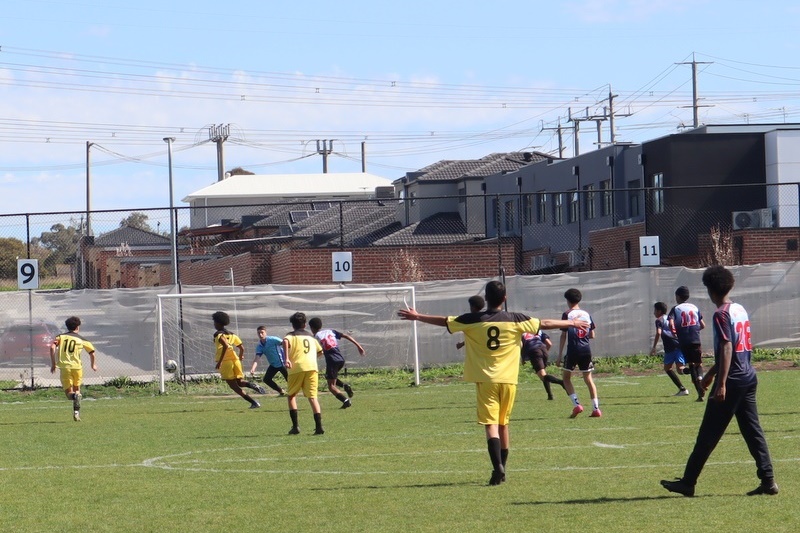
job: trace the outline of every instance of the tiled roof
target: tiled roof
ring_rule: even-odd
[[[407,173],[406,176],[409,180],[430,181],[454,180],[472,177],[485,177],[505,171],[513,171],[530,164],[547,159],[546,155],[536,152],[512,152],[510,153],[493,153],[479,159],[471,160],[443,160],[416,171]],[[529,158],[526,162],[526,154],[530,154]]]
[[[415,245],[448,244],[463,242],[472,242],[485,237],[481,234],[468,234],[458,213],[438,213],[419,222],[408,226],[388,236],[375,241],[374,245]]]
[[[380,205],[374,202],[352,204],[343,204],[343,210],[341,218],[341,225],[344,232],[344,241],[346,245],[353,245],[357,241],[361,247],[370,243],[375,239],[385,236],[400,227],[396,217],[396,207]],[[295,226],[295,236],[314,238],[313,245],[320,246],[325,241],[332,245],[339,244],[340,218],[339,209],[337,207],[315,213]]]
[[[170,246],[171,242],[170,238],[151,232],[128,226],[121,227],[96,237],[94,242],[95,246],[101,246],[105,247],[114,246],[119,246],[124,243],[131,247],[142,246]]]

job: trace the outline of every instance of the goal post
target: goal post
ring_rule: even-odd
[[[257,326],[266,326],[268,335],[282,337],[292,329],[288,319],[296,311],[304,312],[308,319],[319,316],[325,329],[332,329],[351,335],[365,348],[366,356],[362,358],[351,343],[344,339],[339,343],[348,368],[413,368],[415,385],[420,385],[420,371],[417,326],[417,321],[404,321],[397,317],[398,309],[417,306],[414,286],[389,286],[361,288],[303,289],[286,290],[157,294],[156,357],[155,365],[158,372],[159,390],[163,394],[168,375],[165,371],[165,361],[172,359],[178,363],[178,373],[185,377],[216,374],[213,358],[213,326],[211,315],[215,310],[230,313],[232,325],[238,323],[239,327],[234,333],[242,339],[245,350],[243,369],[248,372],[253,361]],[[265,370],[266,360],[259,362],[259,371]]]

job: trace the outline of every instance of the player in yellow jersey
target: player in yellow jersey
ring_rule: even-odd
[[[250,403],[250,409],[259,408],[260,404],[248,394],[242,390],[243,386],[265,395],[266,390],[261,386],[245,380],[241,362],[244,356],[244,350],[242,341],[237,335],[227,330],[226,326],[231,322],[227,313],[219,311],[212,314],[212,319],[216,330],[214,334],[215,355],[216,369],[218,369],[222,378],[234,392]],[[238,355],[234,352],[234,348],[238,351]]]
[[[521,335],[526,332],[536,333],[541,329],[554,329],[571,326],[588,329],[588,323],[579,321],[542,319],[532,318],[524,314],[504,311],[500,308],[506,300],[506,290],[504,284],[498,281],[490,281],[485,288],[487,310],[448,317],[419,314],[415,309],[400,309],[397,314],[404,320],[415,320],[434,325],[446,327],[451,334],[460,331],[465,334],[466,350],[463,380],[476,383],[478,424],[484,425],[489,455],[493,469],[489,485],[497,485],[505,481],[505,467],[509,452],[510,437],[509,424],[516,393],[520,361]]]
[[[285,365],[288,370],[288,404],[292,427],[289,432],[290,435],[299,434],[298,417],[298,409],[296,399],[297,394],[302,390],[304,395],[308,400],[311,406],[315,423],[315,436],[324,434],[320,404],[317,399],[318,377],[318,368],[317,359],[323,355],[323,348],[315,336],[305,329],[307,321],[306,315],[301,312],[296,312],[289,318],[294,331],[287,334],[283,339],[283,347],[286,360]]]
[[[80,421],[81,395],[80,388],[82,381],[82,368],[81,353],[85,349],[90,357],[92,370],[97,371],[94,346],[79,334],[81,322],[80,317],[72,316],[64,321],[68,332],[57,335],[50,347],[51,373],[55,373],[57,366],[60,370],[60,379],[67,398],[73,400],[73,417],[74,421]]]

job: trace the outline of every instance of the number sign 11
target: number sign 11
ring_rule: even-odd
[[[332,255],[332,282],[352,282],[352,269],[353,265],[352,258],[352,252],[334,252]]]
[[[660,266],[660,255],[659,236],[643,236],[639,238],[640,260],[640,266]]]
[[[17,267],[18,289],[39,289],[39,277],[38,260],[34,259],[17,259]]]

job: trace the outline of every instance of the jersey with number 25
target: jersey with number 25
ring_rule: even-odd
[[[751,364],[751,355],[752,345],[749,316],[741,304],[727,302],[720,306],[713,315],[713,322],[715,365],[720,369],[720,359],[722,355],[722,342],[730,342],[732,346],[732,354],[726,386],[746,386],[752,384],[756,378],[755,372]]]
[[[488,310],[480,312],[447,317],[446,327],[451,334],[460,331],[465,334],[466,352],[464,367],[464,381],[477,383],[482,382],[516,384],[518,380],[522,333],[539,331],[540,321],[523,314],[496,310]]]

